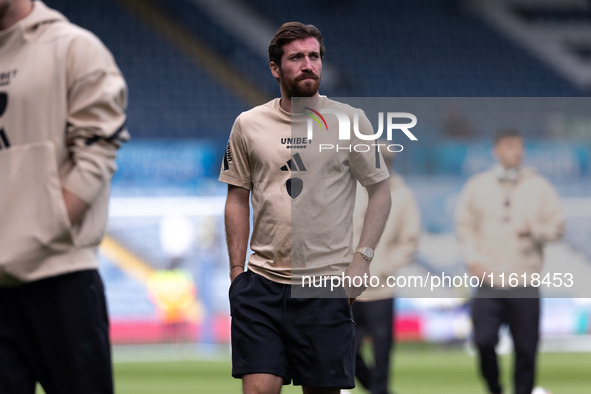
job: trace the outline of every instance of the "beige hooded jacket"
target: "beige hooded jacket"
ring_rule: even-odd
[[[550,183],[532,169],[522,169],[516,180],[500,180],[493,169],[476,175],[469,180],[462,191],[456,210],[456,220],[457,232],[462,248],[465,260],[468,265],[479,264],[488,275],[492,273],[496,278],[493,283],[498,283],[498,276],[505,273],[505,280],[511,274],[528,276],[534,273],[540,273],[543,265],[543,247],[548,242],[560,239],[564,233],[564,219],[558,195]],[[519,235],[518,230],[528,226],[532,232],[528,235]]]
[[[127,90],[125,82],[109,51],[93,34],[68,22],[63,15],[46,7],[41,1],[35,1],[32,13],[7,30],[0,31],[0,285],[30,281],[65,273],[98,267],[97,247],[104,233],[106,224],[110,181],[115,169],[115,156],[120,142],[128,139],[125,113]],[[63,188],[80,197],[89,207],[80,225],[74,227],[70,224],[62,194]]]

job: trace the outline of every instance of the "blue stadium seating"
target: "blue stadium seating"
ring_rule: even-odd
[[[323,31],[327,48],[326,59],[338,69],[339,80],[328,90],[324,87],[323,93],[333,96],[579,96],[585,93],[572,86],[543,64],[487,26],[475,16],[462,11],[453,0],[380,1],[323,1],[274,2],[265,0],[253,0],[246,3],[278,27],[283,21],[298,20],[318,25]],[[129,84],[129,125],[134,137],[205,138],[223,142],[236,115],[248,107],[237,96],[212,78],[143,22],[123,8],[114,0],[89,0],[82,2],[67,0],[47,0],[47,4],[60,10],[73,21],[95,32],[113,52]],[[152,4],[159,6],[213,49],[245,78],[260,86],[262,92],[272,95],[278,94],[277,84],[268,72],[268,62],[232,36],[193,3],[186,0],[153,0]]]
[[[295,20],[315,24],[322,30],[327,48],[327,58],[342,68],[349,79],[347,95],[370,96],[559,96],[580,96],[586,94],[572,86],[535,58],[485,25],[483,21],[461,9],[459,1],[449,0],[380,0],[368,2],[351,0],[345,1],[325,1],[303,0],[295,2],[275,2],[264,0],[252,0],[247,2],[279,25],[284,21]]]
[[[124,74],[129,87],[128,125],[133,138],[195,138],[222,141],[226,140],[234,118],[247,107],[235,95],[209,76],[206,72],[192,63],[179,51],[113,0],[87,0],[82,2],[65,0],[46,0],[48,5],[61,11],[72,21],[94,32],[111,50]]]

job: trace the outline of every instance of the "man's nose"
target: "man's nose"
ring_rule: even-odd
[[[310,57],[306,56],[305,56],[304,61],[302,67],[303,69],[310,70],[313,68],[312,61],[311,63]]]

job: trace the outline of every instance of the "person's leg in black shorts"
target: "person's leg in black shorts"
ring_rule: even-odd
[[[282,383],[287,385],[293,379],[294,384],[304,386],[304,393],[323,392],[337,392],[341,388],[352,388],[354,384],[354,326],[347,298],[291,298],[291,285],[274,283],[248,270],[234,279],[229,291],[232,320],[232,375],[237,378],[243,378],[243,387],[248,386],[254,392],[271,387],[267,392],[279,392]]]
[[[293,377],[294,384],[312,388],[354,388],[355,352],[355,329],[351,309],[347,298],[289,298],[286,308],[286,340],[291,372]]]
[[[389,393],[388,387],[389,381],[390,358],[393,342],[394,299],[391,298],[383,300],[376,300],[372,306],[372,315],[380,318],[372,325],[370,334],[373,339],[373,348],[375,361],[372,388],[372,394],[385,394]]]
[[[36,379],[29,361],[25,355],[23,349],[15,339],[15,333],[22,330],[15,315],[12,311],[9,293],[6,288],[0,288],[0,313],[2,317],[0,319],[0,393],[23,394],[35,394]]]
[[[490,393],[502,393],[502,388],[499,381],[499,368],[497,356],[495,348],[499,341],[498,335],[500,327],[503,322],[505,313],[505,300],[501,298],[483,298],[477,297],[472,300],[471,308],[473,327],[474,342],[478,350],[480,362],[480,371],[486,383]]]
[[[535,379],[537,350],[539,338],[540,306],[540,302],[539,298],[513,298],[507,300],[509,307],[507,319],[513,340],[515,352],[514,379],[514,394],[530,394],[533,390]]]
[[[282,384],[289,384],[291,380],[288,369],[288,363],[286,351],[282,336],[282,311],[285,297],[288,290],[287,286],[270,281],[250,271],[246,271],[235,278],[230,287],[229,294],[231,314],[232,376],[243,379],[243,389],[244,393],[255,392],[279,392]]]
[[[368,301],[358,301],[353,304],[353,314],[356,324],[356,375],[360,382],[373,394],[388,394],[390,359],[393,340],[393,331],[394,301],[391,297],[387,299]],[[360,353],[361,342],[366,335],[371,339],[374,358],[373,366],[369,368]]]
[[[113,394],[113,384],[107,311],[102,281],[96,269],[63,275],[37,281],[10,288],[0,288],[0,392],[19,394],[33,394],[36,382],[40,383],[47,394]]]
[[[356,358],[355,375],[364,388],[369,391],[371,388],[372,376],[372,372],[370,368],[363,357],[362,352],[361,352],[364,339],[367,337],[369,325],[371,324],[368,307],[366,307],[369,302],[361,302],[357,301],[352,306],[353,315],[356,326],[355,328],[356,344]]]

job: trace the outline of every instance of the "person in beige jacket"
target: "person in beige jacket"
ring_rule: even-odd
[[[33,394],[39,381],[47,393],[113,393],[108,322],[103,285],[98,272],[97,247],[105,231],[110,181],[115,169],[115,156],[120,142],[128,139],[125,111],[127,96],[126,84],[110,52],[93,34],[72,24],[62,15],[39,1],[23,0],[0,0],[0,393]]]
[[[564,232],[564,220],[557,192],[548,181],[532,169],[522,168],[524,149],[523,139],[518,132],[507,128],[495,136],[494,153],[497,162],[492,169],[476,175],[468,180],[461,194],[456,211],[456,225],[465,260],[472,275],[486,278],[484,286],[477,291],[471,305],[474,341],[479,351],[481,373],[491,393],[502,393],[502,388],[499,381],[499,371],[495,348],[498,341],[498,332],[501,324],[508,324],[512,335],[515,351],[514,394],[530,394],[534,385],[540,314],[539,292],[534,279],[541,271],[543,264],[543,248],[546,243],[560,239]],[[510,276],[521,280],[509,282]]]
[[[417,250],[421,231],[421,221],[419,208],[414,195],[401,176],[393,171],[394,154],[383,150],[384,160],[391,175],[389,182],[391,197],[390,213],[370,267],[371,275],[379,278],[379,285],[375,287],[368,287],[352,306],[353,316],[356,323],[356,366],[355,373],[361,384],[373,394],[387,394],[390,375],[390,355],[394,343],[393,326],[395,302],[395,288],[387,285],[387,278],[396,274],[397,270],[412,262]],[[358,186],[354,215],[354,232],[357,239],[361,229],[368,197],[364,188]],[[362,355],[361,347],[364,339],[371,339],[374,361],[366,363]]]

